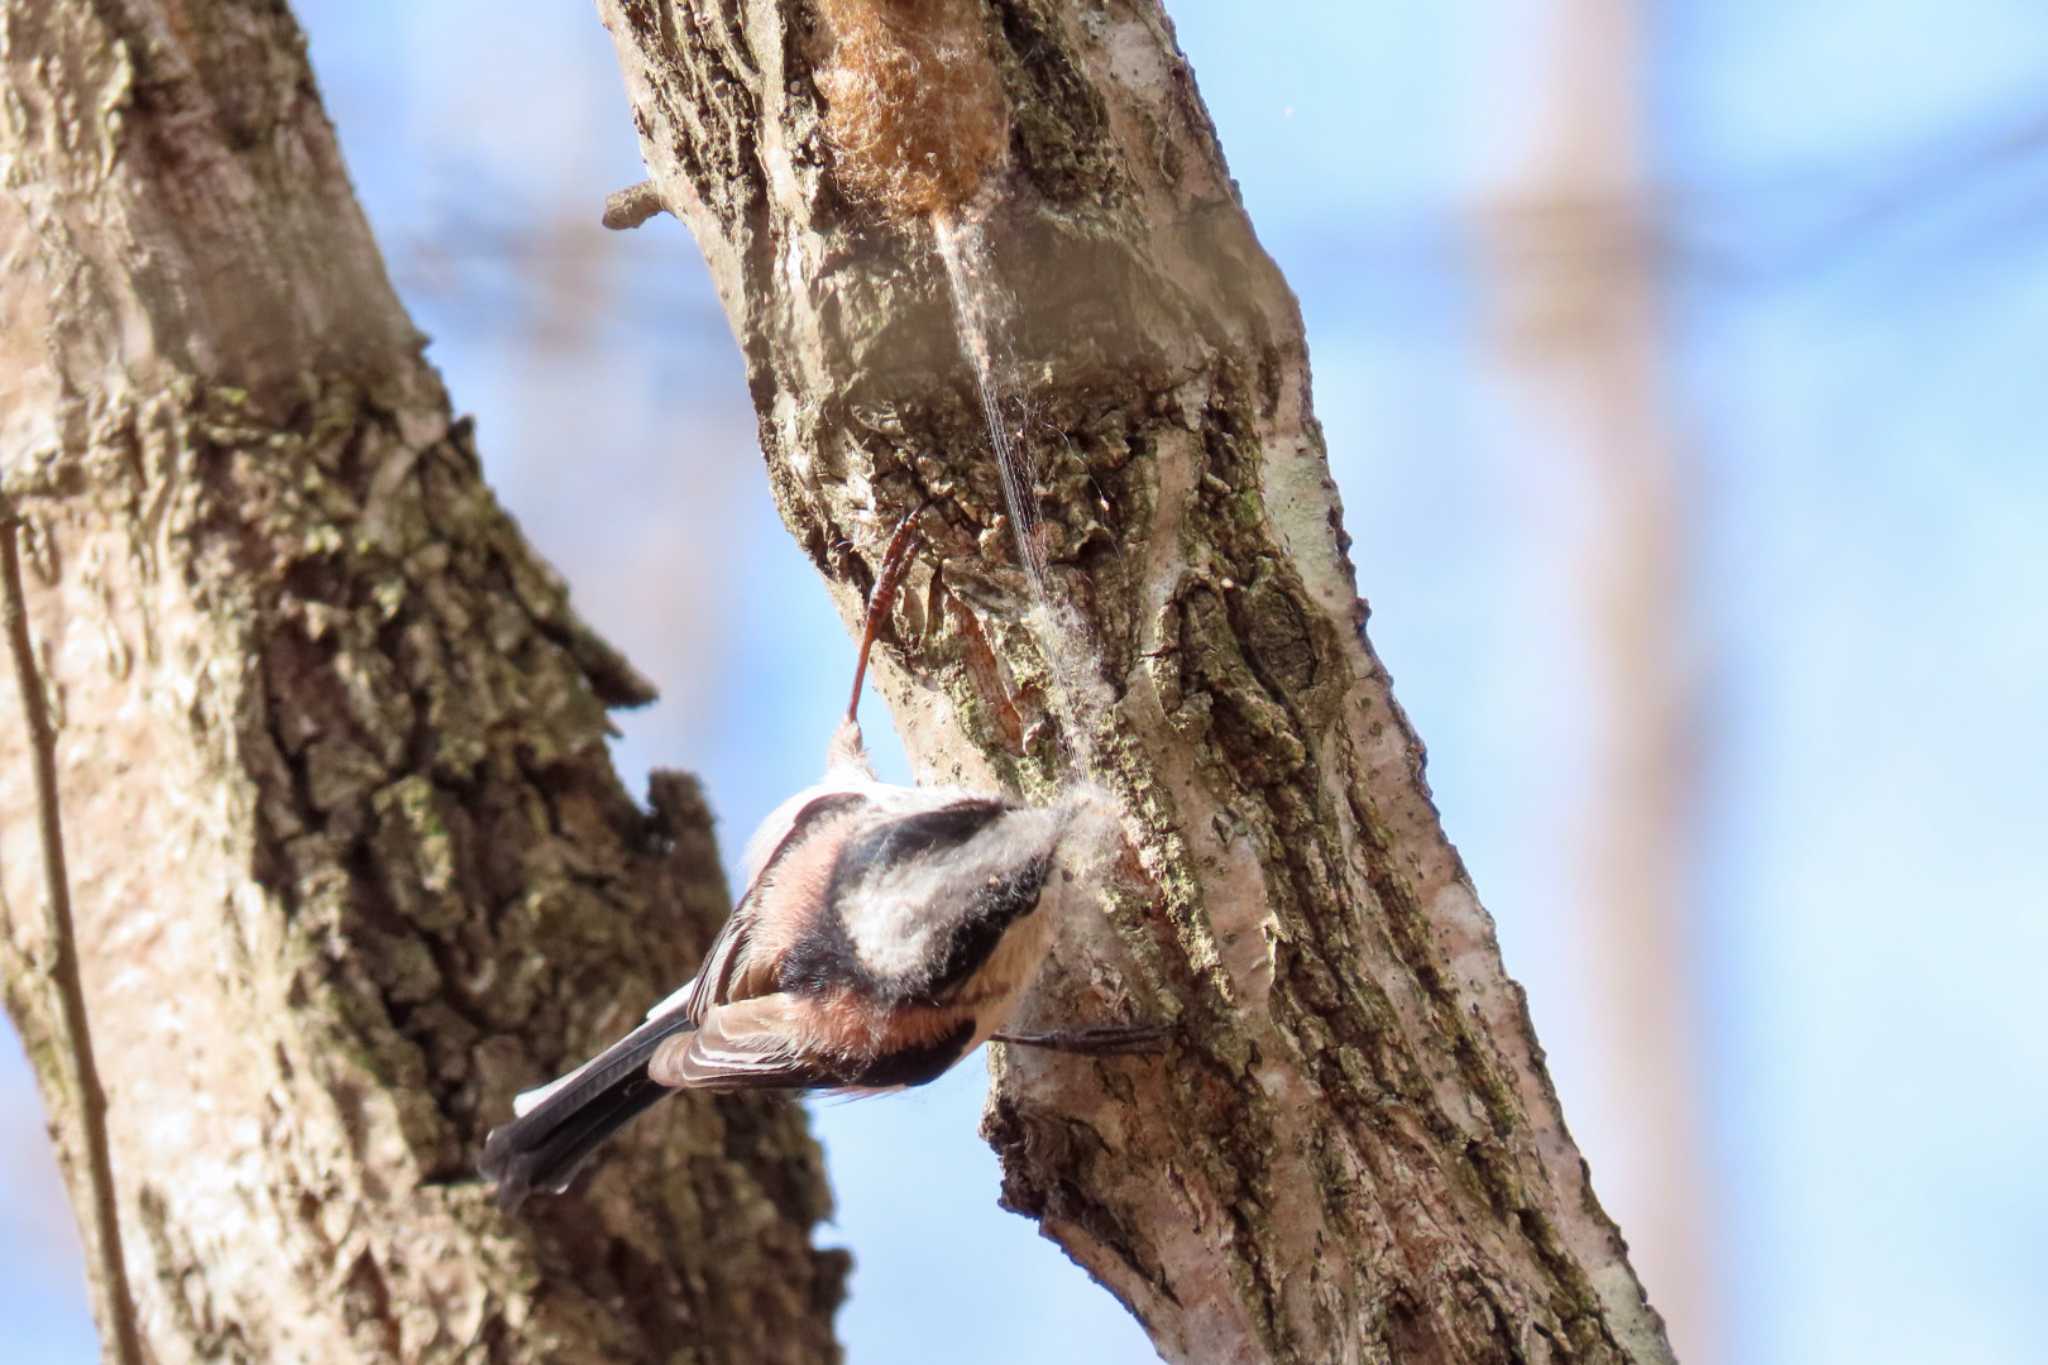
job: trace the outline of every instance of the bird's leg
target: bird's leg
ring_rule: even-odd
[[[1134,1055],[1161,1052],[1173,1029],[1169,1024],[1107,1026],[1059,1032],[1037,1033],[998,1033],[991,1035],[994,1041],[1079,1055],[1098,1056]]]
[[[870,652],[883,623],[890,613],[899,583],[917,538],[914,522],[923,504],[901,520],[888,543],[869,596],[847,715],[847,723],[857,725],[857,710]]]

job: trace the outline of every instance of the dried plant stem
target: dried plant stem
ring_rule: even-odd
[[[20,525],[4,500],[0,500],[0,625],[4,625],[33,757],[41,854],[46,883],[48,971],[61,1000],[61,1013],[91,1197],[98,1276],[104,1307],[103,1328],[110,1332],[118,1365],[141,1365],[144,1359],[126,1270],[106,1122],[106,1103],[91,1044],[68,886],[57,791],[56,736],[45,702],[30,637],[17,541]]]

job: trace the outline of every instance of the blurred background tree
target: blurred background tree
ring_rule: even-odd
[[[2039,354],[2048,317],[2048,20],[2027,0],[1633,7],[1566,0],[1258,6],[1177,0],[1172,11],[1262,236],[1303,298],[1326,423],[1377,643],[1432,754],[1431,782],[1531,1000],[1575,1134],[1687,1361],[2029,1361],[2048,1193],[2048,1041],[2033,1008],[2048,938],[2041,774],[2048,771],[2048,470]],[[641,176],[608,41],[583,7],[300,0],[315,66],[371,220],[455,394],[477,411],[493,485],[574,585],[582,612],[663,687],[663,704],[625,719],[621,764],[700,771],[727,831],[748,829],[816,759],[817,738],[788,718],[829,715],[848,646],[763,491],[738,359],[692,250],[672,222],[621,237],[594,224],[602,195]],[[995,1169],[973,1132],[983,1079],[972,1065],[916,1096],[818,1111],[847,1240],[864,1252],[840,1326],[855,1361],[923,1359],[935,1303],[971,1326],[988,1362],[1144,1360],[1143,1335],[1022,1221],[994,1210]],[[0,1059],[0,1292],[16,1360],[81,1361],[93,1350],[71,1230],[18,1055]]]
[[[1557,1004],[1579,1010],[1596,1055],[1572,1121],[1605,1137],[1597,1188],[1630,1212],[1638,1265],[1687,1360],[1724,1359],[1710,1247],[1713,1231],[1696,1030],[1698,984],[1687,942],[1698,910],[1693,897],[1700,705],[1707,662],[1698,640],[1687,451],[1669,395],[1665,289],[1648,88],[1650,53],[1646,7],[1629,0],[1559,0],[1531,7],[1524,41],[1498,59],[1520,115],[1497,126],[1479,230],[1479,278],[1489,293],[1491,359],[1528,449],[1553,453],[1519,472],[1530,485],[1563,489],[1563,499],[1532,498],[1567,515],[1530,517],[1523,530],[1554,574],[1555,614],[1579,675],[1584,787],[1561,811],[1579,988]]]

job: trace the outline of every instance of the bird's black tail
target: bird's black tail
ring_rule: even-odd
[[[642,1025],[575,1073],[532,1109],[489,1133],[478,1169],[484,1178],[497,1182],[497,1201],[507,1212],[516,1210],[534,1188],[563,1193],[587,1157],[612,1133],[673,1091],[650,1078],[647,1067],[656,1048],[668,1037],[694,1027],[681,1010]]]

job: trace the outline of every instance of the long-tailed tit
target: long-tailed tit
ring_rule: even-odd
[[[930,1082],[989,1038],[1083,1051],[1116,1052],[1157,1041],[1158,1029],[1099,1029],[1064,1035],[999,1034],[1044,957],[1068,876],[1056,869],[1056,856],[1079,822],[1104,818],[1083,795],[1036,807],[958,788],[911,788],[878,782],[865,752],[856,715],[867,658],[916,536],[907,517],[888,546],[870,598],[848,712],[831,742],[824,777],[785,801],[755,832],[746,852],[747,888],[693,979],[653,1008],[639,1027],[577,1070],[514,1099],[515,1119],[490,1133],[479,1168],[511,1210],[535,1188],[563,1192],[587,1157],[612,1132],[674,1090],[813,1089],[878,1092]]]

